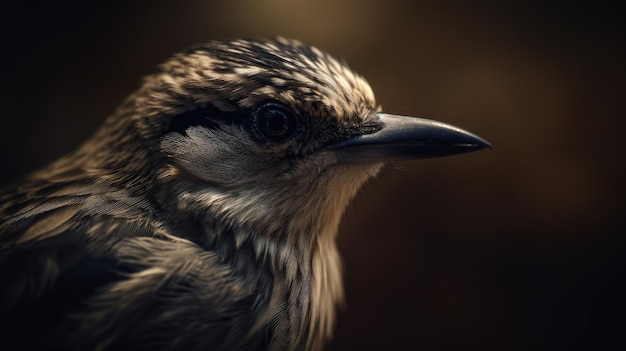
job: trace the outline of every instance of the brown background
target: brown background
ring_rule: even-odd
[[[363,1],[186,1],[109,1],[93,4],[3,5],[0,153],[2,185],[68,152],[89,136],[122,99],[136,87],[140,79],[171,54],[197,42],[237,37],[269,37],[275,34],[304,40],[347,60],[354,69],[368,78],[386,112],[433,118],[461,126],[491,141],[495,149],[456,157],[394,164],[360,193],[343,221],[339,242],[345,261],[347,301],[329,350],[390,349],[453,350],[493,349],[516,350],[597,349],[625,347],[626,247],[624,211],[625,53],[623,20],[617,7],[607,3],[543,2],[509,5],[469,2]]]

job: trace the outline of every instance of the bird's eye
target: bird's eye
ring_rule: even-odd
[[[260,134],[269,141],[274,142],[282,142],[286,141],[294,136],[297,130],[298,122],[294,112],[285,106],[277,103],[266,103],[259,108],[256,113],[255,120],[256,125]]]

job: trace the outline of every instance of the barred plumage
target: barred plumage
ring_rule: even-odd
[[[237,40],[199,45],[173,57],[151,76],[106,121],[100,130],[80,148],[16,185],[5,189],[0,201],[0,246],[1,326],[7,340],[19,341],[26,347],[42,349],[160,349],[215,350],[262,349],[283,350],[320,349],[332,334],[336,305],[343,300],[340,259],[334,242],[342,212],[359,188],[389,160],[438,156],[480,149],[488,145],[484,140],[456,128],[432,121],[380,114],[369,85],[341,62],[307,44],[280,38],[273,40]]]

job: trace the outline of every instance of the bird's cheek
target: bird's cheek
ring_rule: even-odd
[[[173,133],[164,137],[161,143],[161,151],[167,155],[171,165],[181,169],[205,182],[218,185],[229,186],[257,181],[274,176],[287,170],[289,166],[287,162],[280,162],[273,153],[243,139],[224,136],[217,140],[214,135],[203,132],[199,133],[188,131],[188,135]]]
[[[289,161],[288,170],[283,174],[283,178],[296,180],[301,179],[307,179],[311,177],[315,177],[331,165],[336,163],[336,159],[332,154],[326,153],[316,153],[303,158],[296,158]]]

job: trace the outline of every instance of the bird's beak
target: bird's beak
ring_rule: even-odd
[[[469,152],[492,147],[489,142],[471,133],[451,125],[427,119],[378,113],[377,116],[383,127],[378,132],[354,137],[335,144],[331,148],[336,154],[340,163],[359,162],[381,162],[397,160],[407,160],[445,156]]]

